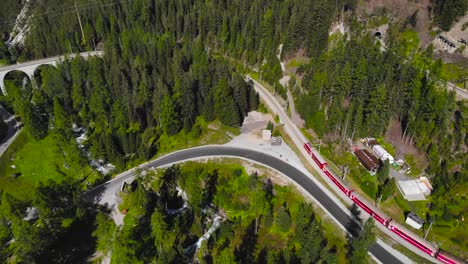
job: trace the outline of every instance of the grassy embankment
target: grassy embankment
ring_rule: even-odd
[[[77,167],[66,164],[57,147],[57,143],[51,135],[43,139],[38,141],[29,136],[26,132],[22,132],[10,146],[2,157],[0,157],[0,189],[5,190],[17,197],[26,197],[34,190],[34,186],[41,182],[44,183],[50,180],[61,181],[67,178],[67,175],[75,175],[76,178],[81,178],[85,175],[92,174],[87,180],[92,183],[98,176],[97,173],[92,173],[91,167],[85,166],[84,171],[70,171],[69,167]],[[188,133],[183,131],[173,136],[163,135],[159,141],[159,149],[158,156],[180,149],[202,145],[211,144],[222,144],[227,142],[232,138],[228,135],[234,136],[240,134],[240,129],[226,126],[217,121],[212,122],[208,124],[203,119],[199,118],[196,125],[192,131]],[[143,161],[137,161],[130,165],[130,167]]]
[[[453,83],[459,87],[464,89],[464,84],[462,80],[464,78],[468,78],[468,65],[462,66],[454,64],[443,63],[441,69],[441,76],[443,79]]]
[[[54,138],[50,135],[38,141],[29,136],[24,130],[15,140],[0,159],[0,189],[8,192],[18,198],[30,198],[34,191],[34,187],[41,183],[45,183],[50,180],[58,181],[59,182],[71,177],[79,179],[89,175],[87,181],[92,182],[99,176],[88,165],[83,168],[76,164],[68,164],[58,150],[57,143]]]
[[[157,157],[170,152],[186,148],[203,145],[216,144],[223,144],[228,142],[235,136],[240,135],[240,128],[223,125],[220,121],[215,121],[208,123],[202,118],[198,118],[191,132],[186,132],[183,130],[174,136],[162,135],[159,141],[159,149]]]

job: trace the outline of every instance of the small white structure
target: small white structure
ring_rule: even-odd
[[[425,221],[419,217],[419,216],[412,212],[410,213],[409,213],[406,219],[406,223],[411,226],[417,229],[420,229],[423,225]]]
[[[272,136],[271,130],[262,130],[262,139],[268,141],[271,139],[271,134]]]
[[[397,185],[404,198],[405,199],[409,201],[417,201],[426,200],[426,196],[430,195],[432,191],[432,186],[429,181],[426,177],[422,177],[418,180],[397,181]]]
[[[418,184],[423,192],[426,196],[431,194],[433,188],[428,178],[426,177],[420,177],[419,181],[420,183]]]
[[[374,152],[378,157],[380,159],[383,161],[384,161],[388,159],[391,165],[392,164],[394,163],[394,159],[392,155],[391,155],[380,145],[375,145],[371,147]]]
[[[270,142],[272,146],[278,146],[282,144],[282,138],[278,136],[279,137],[271,137],[271,138]]]

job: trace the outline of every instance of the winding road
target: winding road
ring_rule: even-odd
[[[264,153],[246,149],[217,145],[211,145],[209,146],[199,147],[182,150],[164,156],[157,159],[143,164],[138,167],[125,172],[117,176],[116,178],[85,193],[85,197],[102,203],[109,196],[114,195],[119,192],[123,182],[132,178],[136,175],[139,170],[154,168],[196,159],[212,157],[234,157],[249,160],[264,165],[273,169],[288,177],[301,187],[321,205],[338,223],[344,227],[348,226],[353,221],[349,213],[339,206],[313,181],[305,174],[297,168],[282,160]],[[386,249],[383,243],[379,242],[374,244],[369,248],[369,252],[382,263],[397,264],[402,262]]]

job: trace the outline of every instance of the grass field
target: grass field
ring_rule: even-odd
[[[468,244],[466,241],[466,237],[468,237],[468,229],[467,225],[461,222],[457,221],[455,225],[448,224],[443,222],[438,222],[436,221],[428,235],[427,240],[435,242],[444,249],[458,256],[467,257],[467,253],[464,249],[468,248]],[[426,207],[427,201],[418,201],[410,202],[405,200],[397,189],[395,193],[395,197],[391,197],[383,203],[380,208],[389,216],[393,219],[401,223],[405,223],[405,212],[414,212],[424,219],[428,209]],[[422,229],[415,229],[405,224],[401,224],[419,236],[423,237],[430,223],[426,223]]]
[[[73,169],[75,166],[68,167],[65,162],[62,155],[59,153],[55,139],[50,135],[43,139],[38,141],[29,136],[26,132],[22,132],[12,144],[2,157],[0,157],[0,189],[8,192],[18,198],[29,198],[34,191],[34,186],[37,186],[40,182],[44,183],[50,180],[61,182],[72,175],[78,178],[88,174],[96,176],[98,175],[92,172],[91,167],[85,167],[83,171],[78,172]]]
[[[445,64],[445,62],[442,66],[441,73],[441,77],[446,80],[452,82],[458,86],[462,88],[464,88],[464,84],[460,81],[462,78],[466,78],[468,75],[468,69],[465,68],[454,64]]]
[[[159,147],[157,157],[173,151],[202,145],[215,144],[223,144],[229,142],[233,136],[236,136],[240,134],[240,128],[236,128],[223,125],[220,121],[215,121],[208,123],[202,118],[198,117],[196,122],[192,131],[188,133],[183,130],[177,134],[172,136],[165,135],[164,133],[159,140]]]

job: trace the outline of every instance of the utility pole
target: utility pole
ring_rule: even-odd
[[[73,54],[72,47],[71,48],[71,43],[72,42],[68,41],[70,52],[70,54]]]
[[[345,166],[343,169],[343,178],[342,176],[343,181],[344,181],[347,175],[349,167],[348,169],[348,166]]]
[[[383,194],[381,194],[378,200],[377,204],[377,208],[379,208],[379,207]]]
[[[76,1],[75,3],[75,7],[79,23],[82,35],[82,45],[85,45],[86,44],[84,32],[83,30],[81,21],[77,6]]]
[[[430,225],[424,236],[424,238],[425,240],[432,226],[433,222],[432,220],[430,223]]]

